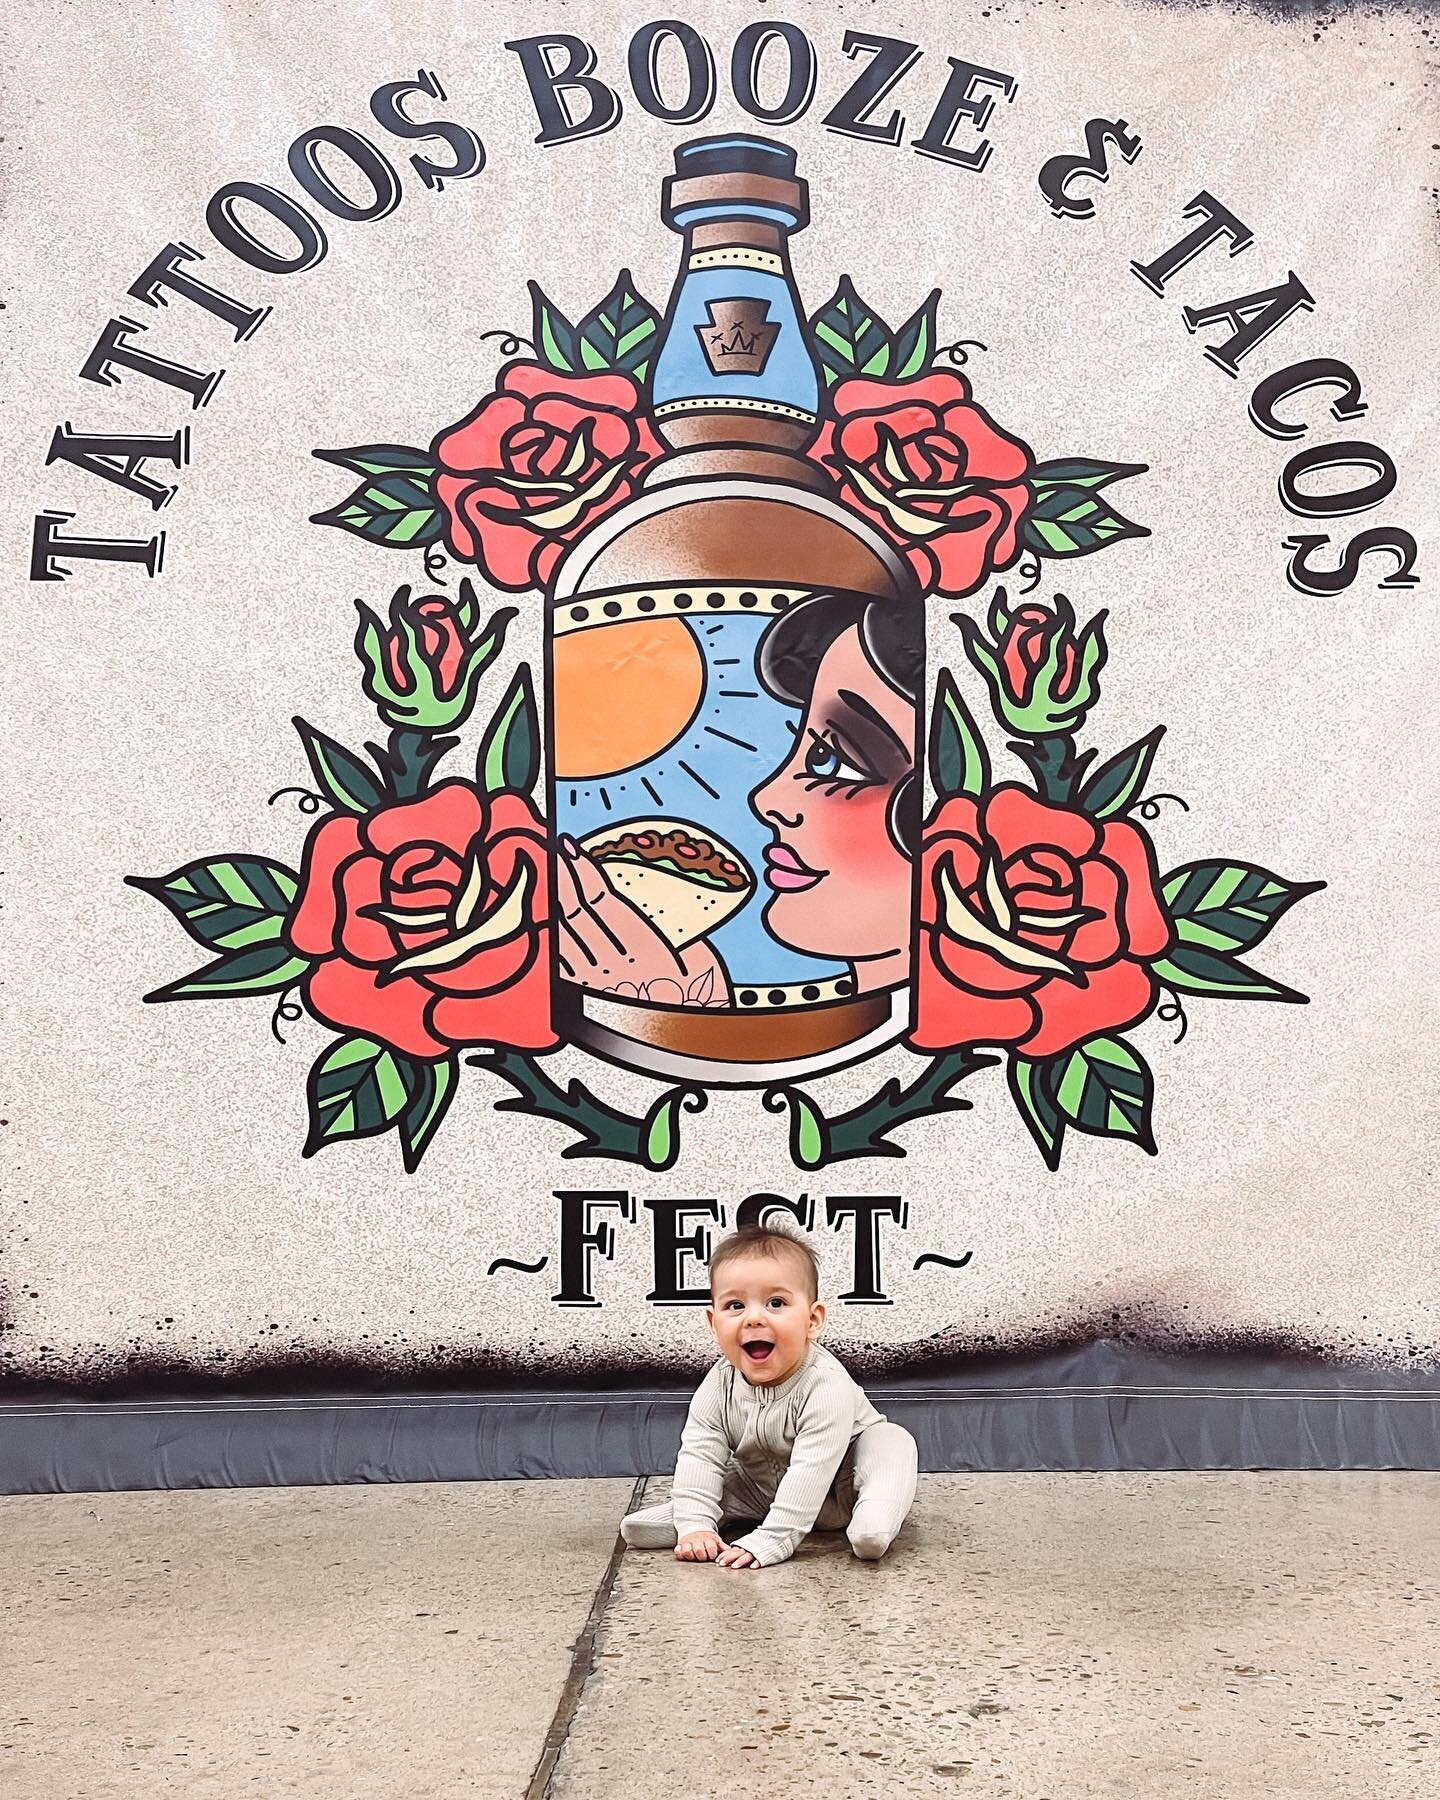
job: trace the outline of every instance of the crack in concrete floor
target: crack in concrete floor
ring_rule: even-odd
[[[539,1800],[706,1800],[755,1787],[851,1796],[989,1795],[1020,1800],[1422,1800],[1440,1787],[1440,1474],[1257,1474],[925,1476],[913,1520],[880,1566],[856,1563],[841,1538],[813,1538],[788,1566],[754,1573],[679,1566],[666,1554],[614,1556],[616,1525],[635,1495],[630,1480],[50,1496],[0,1499],[0,1791],[7,1800],[138,1800],[173,1795],[351,1800]]]

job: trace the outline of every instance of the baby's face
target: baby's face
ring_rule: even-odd
[[[800,1368],[810,1342],[819,1335],[825,1320],[825,1305],[810,1299],[808,1286],[795,1259],[789,1256],[754,1255],[724,1263],[718,1273],[707,1317],[722,1353],[752,1386],[776,1386]]]

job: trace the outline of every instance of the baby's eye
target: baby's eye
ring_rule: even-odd
[[[742,1308],[742,1302],[737,1299],[733,1299],[725,1304],[726,1310],[738,1310]]]
[[[863,782],[872,779],[867,772],[846,759],[832,739],[812,732],[811,742],[805,757],[805,771],[809,775],[823,779]]]
[[[775,1309],[783,1308],[786,1303],[783,1297],[775,1296],[769,1300],[768,1305]]]

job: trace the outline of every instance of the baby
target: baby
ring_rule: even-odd
[[[855,1555],[871,1561],[883,1557],[907,1515],[916,1490],[917,1446],[908,1431],[879,1414],[836,1358],[817,1343],[827,1312],[818,1298],[818,1262],[808,1245],[782,1231],[752,1226],[738,1231],[718,1245],[709,1262],[711,1303],[706,1316],[723,1357],[709,1372],[691,1400],[669,1501],[627,1515],[620,1526],[625,1543],[637,1549],[672,1548],[679,1560],[713,1562],[736,1569],[778,1564],[789,1558],[811,1528],[845,1529]],[[763,1520],[759,1526],[729,1543],[717,1533],[725,1519]]]

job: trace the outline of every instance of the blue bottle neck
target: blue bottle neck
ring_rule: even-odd
[[[659,429],[673,442],[694,443],[701,421],[713,421],[717,429],[699,432],[702,438],[744,442],[749,438],[799,449],[814,432],[820,390],[803,312],[790,267],[788,236],[796,221],[786,208],[699,199],[672,212],[672,223],[684,230],[685,249],[652,376],[652,404]]]

